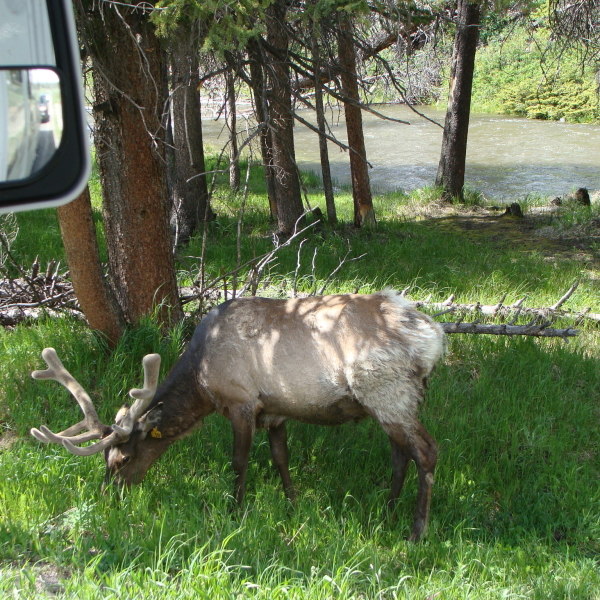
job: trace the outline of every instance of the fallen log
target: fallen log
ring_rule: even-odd
[[[504,335],[509,336],[520,335],[540,337],[559,337],[567,341],[569,337],[573,337],[579,335],[579,330],[568,327],[564,329],[549,328],[550,323],[548,322],[537,325],[526,325],[520,326],[504,324],[482,324],[475,322],[469,323],[455,322],[457,323],[443,322],[439,322],[446,334],[475,334]]]
[[[509,305],[503,304],[507,294],[504,294],[495,305],[485,305],[478,303],[463,304],[454,302],[455,295],[451,294],[445,302],[431,302],[430,297],[425,300],[414,301],[415,307],[440,311],[431,316],[437,317],[449,313],[456,313],[465,314],[472,313],[483,316],[505,320],[510,319],[508,325],[514,325],[519,316],[528,316],[553,322],[559,318],[569,318],[574,319],[576,325],[586,320],[600,322],[600,313],[592,313],[589,308],[579,312],[575,312],[561,308],[577,289],[579,282],[576,281],[556,303],[549,307],[536,308],[524,306],[525,297]],[[407,287],[401,294],[406,298],[409,289]]]

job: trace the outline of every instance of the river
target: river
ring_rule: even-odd
[[[600,125],[531,120],[505,115],[471,114],[466,170],[466,185],[497,201],[518,199],[529,195],[562,196],[581,186],[592,192],[600,190]],[[432,184],[435,178],[441,145],[442,128],[414,114],[408,107],[400,104],[373,107],[388,116],[411,122],[407,125],[383,120],[363,110],[363,120],[367,157],[373,168],[369,170],[373,192],[403,189],[408,191]],[[298,122],[295,129],[296,156],[300,169],[320,172],[318,144],[316,134]],[[332,176],[338,184],[350,184],[349,155],[330,142],[329,148]],[[222,122],[203,120],[205,141],[220,148],[228,135],[223,131]],[[327,114],[334,136],[345,143],[346,137],[343,113],[335,109]],[[444,111],[419,106],[420,111],[439,123],[443,123]],[[311,111],[300,111],[300,116],[314,123],[315,119]]]

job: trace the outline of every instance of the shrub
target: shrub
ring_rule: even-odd
[[[521,26],[503,38],[498,36],[478,51],[473,96],[473,109],[520,115],[529,118],[556,120],[564,119],[573,122],[592,121],[600,118],[596,81],[592,67],[588,64],[583,65],[574,53],[559,53],[546,28],[527,29]]]

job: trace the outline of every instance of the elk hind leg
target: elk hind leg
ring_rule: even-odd
[[[385,425],[385,429],[392,442],[393,460],[398,461],[394,466],[394,478],[390,498],[391,500],[399,485],[403,481],[402,468],[405,475],[409,460],[400,453],[394,457],[394,443],[416,462],[418,474],[418,487],[417,502],[412,532],[408,540],[417,541],[426,531],[428,523],[435,467],[437,462],[437,443],[420,422],[415,421],[408,427],[396,425]]]
[[[411,448],[412,456],[417,466],[419,483],[418,488],[417,503],[412,533],[409,540],[416,541],[425,533],[427,528],[429,517],[432,489],[434,480],[434,473],[438,454],[437,443],[421,423],[417,422],[415,430],[411,436],[413,443]]]
[[[410,454],[407,449],[406,445],[398,443],[390,436],[392,467],[392,479],[390,492],[388,502],[388,508],[391,515],[394,515],[394,508],[402,490],[410,463],[412,459]]]
[[[269,427],[268,434],[272,458],[274,463],[278,470],[282,481],[285,495],[291,502],[295,502],[295,492],[293,488],[289,471],[289,455],[287,443],[287,431],[285,421],[277,426]]]

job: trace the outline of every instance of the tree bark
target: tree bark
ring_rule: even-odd
[[[462,199],[465,177],[465,169],[471,98],[475,58],[479,33],[480,3],[471,3],[467,0],[457,0],[457,27],[455,35],[450,78],[449,97],[443,134],[441,155],[436,178],[436,185],[443,188],[446,196]]]
[[[311,36],[313,67],[315,74],[315,107],[319,132],[319,147],[323,186],[326,203],[326,210],[329,223],[333,225],[337,223],[337,218],[328,152],[326,133],[326,125],[323,102],[322,83],[320,73],[320,52],[317,34],[318,23],[312,21],[311,26]]]
[[[156,313],[161,323],[167,325],[181,319],[182,311],[178,293],[169,227],[166,167],[162,140],[163,88],[161,62],[161,48],[147,13],[139,8],[84,0],[76,0],[80,34],[92,59],[95,98],[94,115],[96,123],[95,142],[102,186],[103,209],[111,282],[118,302],[127,321],[136,325],[143,316]]]
[[[124,319],[112,290],[105,279],[100,260],[95,226],[93,219],[89,188],[88,187],[73,201],[57,209],[59,223],[74,292],[91,329],[96,330],[103,334],[111,347],[115,346],[124,330]]]
[[[292,111],[290,78],[287,54],[289,41],[285,25],[287,6],[285,0],[275,0],[267,10],[267,42],[278,50],[277,55],[270,54],[270,93],[269,112],[272,135],[272,167],[274,171],[274,189],[277,206],[278,231],[286,235],[292,233],[297,222],[303,213],[303,208],[295,156],[293,129],[294,121]]]
[[[274,175],[272,165],[272,137],[270,129],[268,126],[268,103],[264,81],[265,79],[263,70],[264,64],[263,55],[258,41],[253,39],[248,41],[248,51],[250,58],[250,72],[254,102],[254,108],[257,122],[259,126],[263,126],[260,136],[260,143],[265,179],[266,188],[269,202],[271,220],[277,220],[277,205],[274,188]]]
[[[235,83],[234,74],[230,69],[225,73],[226,83],[227,105],[226,117],[227,115],[227,124],[230,135],[230,144],[229,149],[230,161],[229,168],[230,188],[234,191],[238,191],[240,186],[240,171],[238,154],[237,133],[236,102]]]
[[[374,226],[376,222],[372,199],[362,124],[362,117],[361,108],[353,102],[345,102],[344,107],[350,157],[351,176],[354,202],[354,223],[356,227],[367,226]],[[358,103],[359,95],[356,67],[356,59],[352,33],[352,23],[347,15],[340,13],[338,35],[338,51],[341,70],[341,77],[342,91],[346,97]]]
[[[172,99],[172,120],[174,147],[174,172],[170,221],[175,231],[177,244],[187,243],[192,235],[197,232],[204,220],[213,220],[214,216],[208,200],[208,191],[203,144],[199,87],[198,58],[198,47],[201,42],[198,24],[194,25],[180,25],[175,41],[171,43]]]

